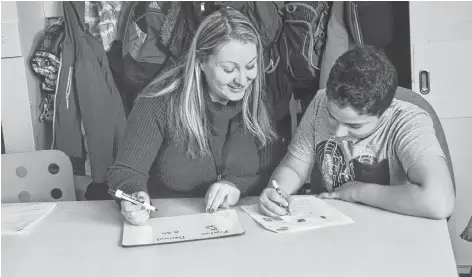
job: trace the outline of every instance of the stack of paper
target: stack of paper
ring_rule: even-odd
[[[31,228],[35,224],[40,221],[50,213],[51,213],[57,204],[55,203],[24,203],[20,204],[1,204],[1,231],[2,235],[11,234],[18,234],[23,232]]]
[[[354,221],[322,200],[310,195],[297,196],[291,196],[289,200],[289,206],[290,214],[286,216],[276,217],[274,218],[262,215],[258,209],[258,205],[254,205],[242,206],[241,208],[266,229],[275,232],[297,231],[306,230],[353,223]]]

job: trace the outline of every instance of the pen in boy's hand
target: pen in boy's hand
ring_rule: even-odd
[[[272,184],[277,193],[283,198],[286,199],[282,193],[276,181],[274,180],[272,180]],[[279,203],[279,206],[285,208],[286,208],[288,214],[290,214],[289,207],[289,206],[286,207]],[[287,202],[288,204],[288,201]]]

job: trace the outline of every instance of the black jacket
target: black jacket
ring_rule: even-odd
[[[392,2],[388,1],[384,1],[380,2],[376,1],[349,1],[345,3],[346,5],[346,17],[350,33],[356,45],[371,45],[381,49],[385,47],[393,40],[394,26],[393,11]]]

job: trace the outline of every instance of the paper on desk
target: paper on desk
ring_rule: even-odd
[[[57,203],[23,203],[19,204],[1,204],[1,235],[10,234],[17,234],[25,231],[31,228],[35,224],[40,221],[50,213],[56,207]]]
[[[290,196],[290,215],[273,218],[260,214],[257,203],[256,205],[241,206],[241,208],[266,229],[277,233],[281,232],[306,230],[353,223],[354,221],[324,201],[311,195]]]

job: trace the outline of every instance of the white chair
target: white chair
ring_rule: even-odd
[[[72,201],[76,201],[76,195],[74,187],[74,180],[72,167],[70,159],[62,151],[56,150],[42,150],[32,152],[5,154],[1,154],[1,203],[40,202]]]

